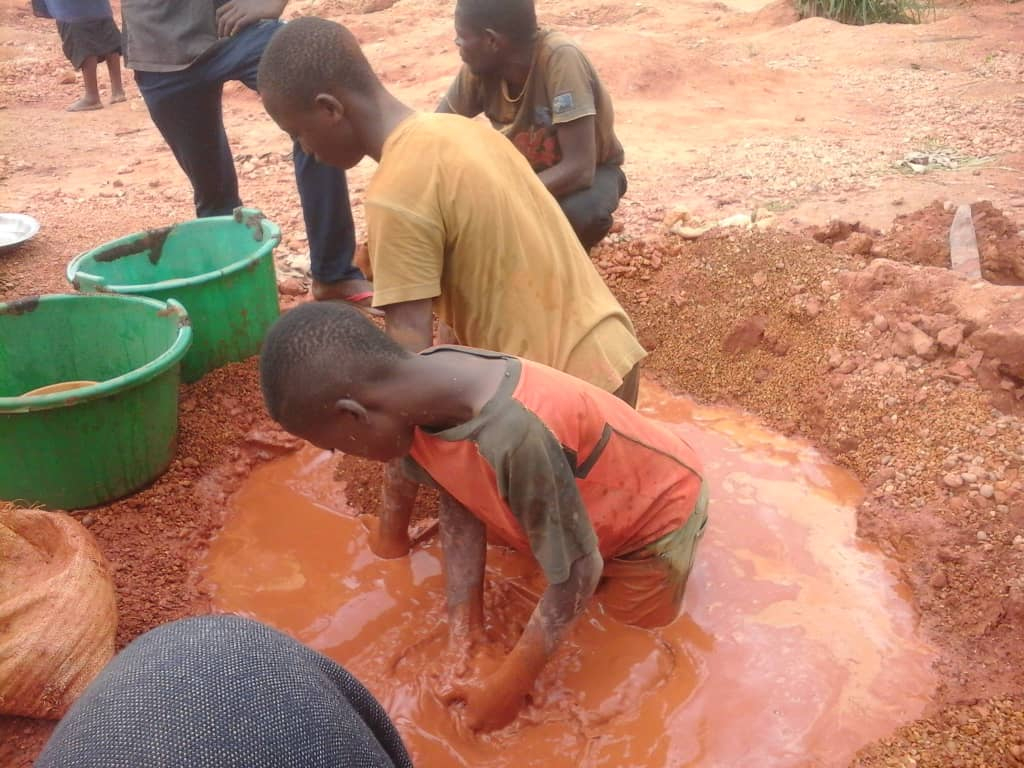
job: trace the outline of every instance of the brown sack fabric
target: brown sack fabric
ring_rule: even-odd
[[[0,501],[0,714],[58,719],[113,656],[117,620],[115,592],[107,564],[90,532],[68,514],[18,508]]]

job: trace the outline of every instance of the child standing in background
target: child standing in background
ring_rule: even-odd
[[[75,68],[82,71],[85,89],[84,95],[68,107],[68,111],[83,111],[100,109],[103,105],[100,100],[97,75],[98,64],[106,61],[111,84],[111,104],[126,101],[122,82],[120,60],[122,49],[121,34],[114,20],[109,0],[32,0],[33,11],[36,16],[55,19],[62,41],[64,54]]]

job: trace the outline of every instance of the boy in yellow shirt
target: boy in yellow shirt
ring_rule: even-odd
[[[452,330],[459,343],[531,359],[576,376],[635,405],[640,361],[645,355],[627,315],[601,279],[557,203],[516,148],[496,131],[459,116],[417,113],[393,97],[375,76],[353,35],[341,25],[322,19],[304,18],[287,24],[273,36],[262,58],[258,75],[259,89],[268,113],[304,150],[322,162],[346,170],[368,155],[380,163],[365,196],[370,264],[375,288],[374,305],[384,310],[387,333],[411,352],[419,352],[433,343],[433,312]],[[408,550],[407,525],[413,491],[392,470],[386,489],[378,552],[399,555]]]

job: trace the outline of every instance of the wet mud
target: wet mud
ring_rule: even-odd
[[[275,625],[343,663],[377,695],[396,722],[417,764],[504,767],[526,763],[554,766],[672,765],[687,766],[743,765],[754,755],[763,766],[844,765],[864,745],[891,731],[894,725],[920,716],[933,689],[932,650],[916,636],[916,617],[889,561],[855,539],[855,508],[863,493],[855,479],[804,444],[781,437],[734,410],[699,407],[646,386],[640,407],[677,427],[702,453],[712,486],[711,522],[689,582],[682,616],[666,629],[647,631],[618,624],[592,604],[538,682],[529,705],[510,727],[489,735],[470,734],[461,723],[458,704],[446,708],[438,697],[448,674],[440,550],[435,541],[416,548],[409,558],[387,562],[370,554],[363,525],[346,502],[330,455],[308,448],[256,470],[231,499],[229,515],[206,560],[205,577],[217,609],[244,613]],[[544,585],[528,557],[492,546],[488,558],[486,606],[491,664],[514,643]]]

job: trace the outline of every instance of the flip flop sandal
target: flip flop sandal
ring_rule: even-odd
[[[384,317],[384,311],[360,303],[368,299],[372,299],[375,294],[371,291],[366,291],[339,298],[334,300],[348,303],[372,317]]]

